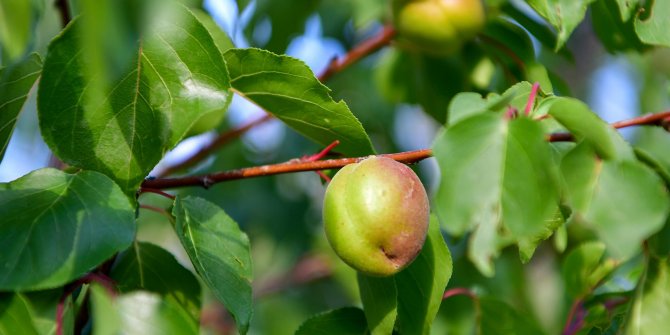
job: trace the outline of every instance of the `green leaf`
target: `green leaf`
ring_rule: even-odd
[[[633,3],[637,1],[619,0],[598,0],[593,4],[591,14],[593,27],[598,37],[607,50],[611,53],[631,49],[640,51],[644,50],[645,46],[640,40],[635,31],[635,20],[629,20],[629,17],[622,18],[623,15],[630,16],[630,13],[624,14],[622,6],[628,6],[619,2]]]
[[[525,82],[519,82],[508,89],[501,95],[492,92],[484,98],[479,93],[471,92],[465,92],[457,94],[451,101],[449,105],[448,112],[449,125],[453,125],[474,115],[490,112],[495,112],[500,113],[504,112],[510,107],[516,108],[520,110],[524,108],[532,87],[531,83]]]
[[[12,335],[16,334],[35,335],[39,334],[33,323],[33,321],[27,303],[21,295],[16,293],[0,293],[0,335]]]
[[[542,45],[551,49],[555,48],[557,44],[557,35],[548,27],[543,20],[540,24],[535,17],[531,18],[528,12],[519,9],[510,2],[506,2],[501,9],[513,19],[519,23],[525,29],[538,39],[538,40]],[[574,56],[570,50],[566,48],[562,48],[557,52],[562,56],[569,60],[574,60]]]
[[[367,334],[367,326],[364,312],[361,309],[353,307],[346,307],[316,315],[305,321],[296,332],[295,335],[363,335]]]
[[[504,302],[491,297],[482,297],[479,302],[481,316],[479,334],[486,335],[532,334],[540,335],[544,333],[537,324],[525,315],[520,313]]]
[[[367,323],[372,335],[379,335],[392,334],[397,316],[397,291],[395,281],[393,277],[376,277],[368,276],[359,272],[357,276],[360,294],[363,305]]]
[[[227,33],[223,31],[221,27],[216,23],[210,15],[202,10],[198,9],[190,9],[196,17],[208,31],[211,35],[214,42],[222,54],[226,52],[226,51],[235,47],[231,39]]]
[[[114,297],[104,288],[95,283],[91,287],[91,297],[93,308],[93,334],[111,335],[120,334],[139,335],[143,334],[152,335],[172,334],[176,335],[199,334],[199,320],[194,320],[190,314],[173,301],[164,300],[160,295],[143,291],[138,291]]]
[[[27,49],[33,30],[33,22],[35,14],[33,9],[34,3],[28,0],[16,1],[10,1],[2,0],[0,4],[0,60],[13,60],[22,56]]]
[[[133,50],[119,50],[130,55],[125,57],[103,54],[99,49],[105,50],[104,39],[87,31],[86,14],[72,22],[50,45],[39,87],[38,102],[40,125],[44,139],[57,156],[70,165],[101,172],[111,177],[130,195],[167,151],[176,144],[199,118],[215,110],[220,110],[229,104],[231,98],[229,78],[225,63],[211,36],[198,20],[183,6],[170,2],[161,2],[154,10],[140,41],[133,44]]]
[[[627,259],[639,251],[643,241],[662,228],[670,208],[670,198],[662,181],[656,173],[638,161],[603,161],[596,158],[592,149],[583,144],[576,147],[564,157],[561,166],[566,187],[567,197],[577,221],[585,223],[595,231],[605,243],[609,252],[616,258]],[[635,225],[631,226],[632,221]]]
[[[343,101],[335,102],[330,95],[330,90],[317,80],[307,65],[301,61],[287,56],[281,56],[259,49],[232,49],[224,54],[231,74],[231,83],[235,91],[272,114],[303,135],[320,144],[325,146],[336,140],[340,141],[336,151],[353,156],[367,155],[374,153],[371,142],[362,126]]]
[[[159,294],[167,301],[173,302],[175,306],[180,306],[192,316],[194,322],[199,322],[201,301],[200,285],[195,276],[181,265],[169,252],[153,244],[142,242],[135,242],[131,248],[118,255],[110,274],[111,278],[116,282],[119,290],[123,293],[139,290],[143,290]]]
[[[582,140],[594,147],[599,156],[605,159],[630,159],[634,158],[632,149],[609,124],[606,123],[590,110],[588,106],[579,100],[571,98],[554,98],[547,102],[548,114],[554,118],[564,126],[576,137],[578,141]]]
[[[566,257],[563,264],[561,273],[562,273],[567,293],[573,298],[581,298],[593,290],[598,283],[602,280],[613,270],[615,263],[610,259],[603,259],[606,247],[604,243],[597,241],[583,243],[569,252]]]
[[[646,9],[649,13],[649,16],[643,20],[638,16],[635,20],[635,29],[640,39],[645,43],[670,47],[670,34],[666,33],[670,30],[670,16],[666,14],[670,13],[670,2],[665,0],[656,0],[650,2],[651,5]]]
[[[429,231],[426,241],[421,252],[410,266],[395,276],[396,284],[398,291],[398,328],[401,334],[429,334],[433,323],[439,309],[446,286],[452,274],[453,265],[451,255],[440,230],[439,223],[435,216],[431,216]]]
[[[0,257],[0,290],[34,290],[59,286],[76,279],[130,244],[135,235],[134,210],[131,203],[118,186],[105,176],[96,172],[84,171],[71,175],[55,169],[43,169],[35,171],[12,182],[0,184],[0,213],[4,213],[0,222],[0,245],[4,246]]]
[[[180,240],[199,275],[212,291],[216,298],[223,302],[236,320],[240,333],[246,334],[252,314],[252,269],[249,240],[245,233],[240,230],[237,224],[219,207],[203,199],[194,197],[183,197],[177,196],[172,213],[176,219],[175,228]]]
[[[629,317],[626,323],[624,335],[660,334],[666,333],[670,326],[670,293],[670,265],[667,258],[649,258],[644,276],[639,284],[632,307],[628,315]]]
[[[559,50],[563,47],[574,30],[583,20],[589,4],[596,0],[528,0],[528,4],[552,25],[557,31],[557,42],[555,46],[555,51]]]
[[[555,225],[554,220],[558,201],[557,174],[551,155],[551,149],[546,141],[540,124],[527,118],[519,118],[509,121],[505,120],[502,115],[490,113],[470,117],[448,128],[436,140],[433,150],[442,174],[433,206],[445,230],[457,236],[478,227],[471,244],[470,255],[483,273],[493,275],[492,258],[509,237],[516,241],[535,239],[549,227]]]
[[[22,61],[7,68],[0,69],[0,162],[3,158],[20,112],[34,83],[41,73],[42,61],[38,54],[34,53]]]
[[[620,16],[622,21],[628,21],[636,13],[639,8],[640,0],[615,0],[618,5]]]

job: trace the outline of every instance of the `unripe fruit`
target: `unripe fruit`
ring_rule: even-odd
[[[404,45],[425,52],[435,54],[446,54],[451,53],[459,49],[463,42],[473,37],[483,29],[486,19],[482,0],[393,0],[393,9],[394,23],[398,32],[400,45]]]
[[[412,262],[420,251],[425,240],[429,221],[429,204],[427,195],[419,178],[409,167],[392,159],[375,156],[354,164],[347,165],[335,175],[326,191],[323,211],[326,236],[332,247],[342,260],[360,272],[375,276],[390,276],[400,271]]]

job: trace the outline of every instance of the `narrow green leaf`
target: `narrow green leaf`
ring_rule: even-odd
[[[40,76],[42,64],[42,61],[38,54],[34,53],[22,61],[7,68],[0,69],[0,161],[2,160],[13,131],[20,112],[28,95],[36,80]]]
[[[396,284],[393,277],[372,277],[358,272],[357,275],[359,290],[368,326],[372,335],[379,335],[392,334],[397,315],[397,303],[398,305]]]
[[[557,98],[551,100],[547,113],[557,120],[564,126],[579,140],[583,140],[587,142],[595,148],[598,155],[605,159],[626,159],[634,157],[632,150],[614,130],[610,125],[605,122],[592,112],[588,106],[579,100],[570,98]]]
[[[663,182],[657,174],[638,161],[603,161],[595,158],[592,149],[585,145],[579,145],[564,157],[561,166],[568,198],[577,220],[586,224],[596,232],[607,246],[609,252],[616,258],[627,259],[640,250],[643,241],[662,228],[670,208],[670,198]],[[635,225],[631,226],[632,221]]]
[[[343,101],[336,102],[331,98],[329,89],[318,81],[307,65],[301,61],[287,56],[280,56],[261,49],[232,49],[224,53],[231,76],[231,83],[235,91],[272,114],[303,135],[324,146],[336,140],[341,141],[336,151],[353,156],[366,155],[374,153],[371,142],[362,126]]]
[[[624,334],[629,335],[664,334],[670,327],[670,293],[670,265],[667,258],[649,258],[645,272],[643,277],[639,284],[634,301],[626,322]]]
[[[33,323],[33,320],[30,314],[29,308],[26,302],[20,294],[16,293],[0,293],[0,335],[12,335],[16,334],[35,335],[39,334]]]
[[[194,320],[190,314],[173,301],[164,300],[160,295],[144,291],[138,291],[114,297],[104,288],[97,284],[92,284],[91,289],[93,333],[107,335],[123,334],[134,335],[183,335],[199,335],[199,320]]]
[[[118,186],[105,176],[96,172],[84,171],[72,175],[55,169],[43,169],[35,171],[12,182],[0,184],[0,212],[2,216],[0,223],[0,245],[4,246],[0,257],[0,290],[33,290],[59,286],[79,277],[114,254],[130,245],[135,233],[133,206]]]
[[[191,315],[194,322],[199,322],[200,318],[201,294],[200,285],[194,275],[177,261],[174,256],[167,251],[153,244],[142,242],[134,242],[131,248],[118,255],[110,276],[117,284],[118,289],[123,293],[139,290],[143,290],[159,294],[167,301],[173,302],[175,306],[180,306]]]
[[[528,0],[528,4],[552,25],[557,31],[557,41],[555,46],[555,50],[559,50],[563,47],[574,30],[583,20],[589,4],[596,0]]]
[[[50,44],[38,93],[38,106],[41,131],[47,144],[64,162],[77,167],[99,171],[111,177],[128,193],[133,193],[166,151],[175,145],[201,117],[226,107],[231,99],[229,78],[225,63],[211,36],[198,20],[183,6],[170,1],[156,4],[140,40],[132,45],[132,50],[114,50],[119,53],[128,53],[128,57],[114,57],[115,53],[108,55],[101,52],[107,46],[101,36],[91,36],[85,15],[75,20]]]
[[[346,307],[316,315],[305,321],[296,332],[295,335],[363,335],[367,334],[367,326],[364,312],[361,309],[353,307]]]
[[[604,243],[597,241],[583,243],[569,252],[566,257],[562,266],[562,274],[567,293],[573,298],[580,298],[592,291],[595,286],[606,276],[613,270],[615,264],[610,258],[609,260],[603,259],[606,247]]]
[[[199,275],[212,291],[215,296],[222,302],[235,318],[241,335],[247,332],[252,314],[252,290],[251,286],[252,270],[249,240],[245,233],[240,230],[237,224],[219,207],[203,199],[194,197],[183,197],[177,196],[172,213],[176,219],[175,228],[180,240]]]
[[[450,252],[445,242],[440,229],[438,220],[435,216],[431,216],[429,231],[426,241],[421,252],[410,266],[395,276],[396,284],[398,291],[398,328],[401,334],[429,334],[434,320],[441,304],[444,291],[452,274],[453,265]]]
[[[651,2],[652,5],[648,8],[649,16],[644,20],[642,20],[639,15],[635,20],[635,29],[638,35],[643,42],[650,44],[665,46],[670,46],[670,34],[666,33],[670,30],[670,16],[667,14],[670,13],[670,2],[666,0],[656,0]]]

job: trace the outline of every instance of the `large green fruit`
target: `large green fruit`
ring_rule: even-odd
[[[400,45],[433,54],[447,54],[458,50],[464,41],[470,39],[483,29],[486,19],[483,5],[481,0],[393,0],[393,17],[395,26],[397,30]]]
[[[429,221],[429,202],[423,185],[415,173],[406,165],[384,157],[371,157],[358,163],[347,165],[335,175],[326,191],[323,210],[326,235],[332,247],[342,260],[360,272],[375,276],[387,276],[397,273],[411,263],[419,253],[425,240]]]

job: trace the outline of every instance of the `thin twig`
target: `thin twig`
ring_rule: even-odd
[[[317,77],[319,81],[325,82],[335,74],[342,71],[366,56],[373,53],[390,43],[395,35],[395,30],[390,26],[385,26],[379,33],[357,45],[344,56],[340,58],[336,58],[331,61],[325,71]],[[270,113],[264,116],[227,132],[222,133],[210,143],[203,147],[190,157],[183,161],[167,168],[156,177],[167,176],[195,165],[226,144],[242,135],[254,127],[264,123],[275,118]]]
[[[219,182],[265,176],[287,173],[333,169],[343,167],[349,164],[355,163],[368,157],[359,157],[314,161],[293,160],[288,162],[283,163],[245,168],[198,176],[190,176],[179,178],[147,179],[142,184],[142,189],[146,188],[153,189],[162,189],[192,186],[201,186],[207,188]],[[381,155],[403,163],[414,163],[432,156],[432,149],[423,149],[420,150]]]
[[[616,129],[619,129],[634,126],[650,125],[654,125],[665,126],[664,122],[665,123],[669,122],[670,116],[670,111],[666,111],[664,112],[654,113],[612,123],[611,126]],[[574,136],[569,133],[554,133],[547,136],[547,140],[551,142],[574,141]]]
[[[464,295],[468,297],[473,300],[479,299],[478,298],[475,293],[470,290],[466,288],[453,288],[444,292],[442,299],[443,300],[445,300],[451,297],[459,295]]]
[[[576,333],[581,327],[583,321],[579,316],[580,312],[583,308],[583,302],[581,298],[577,298],[572,304],[567,317],[562,335],[571,335]]]

